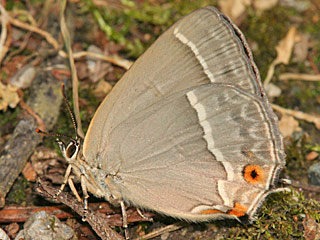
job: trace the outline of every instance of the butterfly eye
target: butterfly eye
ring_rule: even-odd
[[[79,147],[79,145],[78,144],[74,142],[70,142],[66,149],[65,153],[66,157],[66,158],[71,159],[75,159],[77,155]]]

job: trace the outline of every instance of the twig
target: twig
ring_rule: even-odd
[[[277,105],[273,104],[271,104],[273,109],[281,113],[281,114],[285,114],[290,115],[298,119],[313,123],[314,123],[317,129],[320,129],[320,116],[316,116],[299,111],[292,110],[290,109],[286,109]]]
[[[106,61],[123,68],[127,70],[129,69],[133,62],[125,59],[123,59],[117,56],[110,57],[95,53],[84,51],[80,51],[82,52],[72,53],[72,55],[74,59],[78,59],[85,56],[89,56]],[[8,20],[9,22],[17,27],[36,33],[42,36],[57,50],[59,46],[58,42],[55,40],[51,34],[35,26],[25,23],[13,18],[8,15]],[[62,50],[59,50],[59,55],[65,58],[69,58],[69,54],[68,54]],[[5,31],[1,31],[1,34],[5,34]],[[6,29],[2,26],[2,30]],[[2,19],[2,25],[4,22]],[[4,15],[3,13],[2,16]]]
[[[52,8],[53,2],[55,0],[47,0],[41,12],[41,16],[37,23],[36,21],[30,13],[24,10],[16,10],[10,14],[14,15],[15,13],[15,15],[19,14],[19,15],[23,14],[23,15],[27,16],[28,20],[30,21],[32,25],[39,27],[45,22],[45,19],[47,19],[47,16],[50,12]],[[24,38],[21,44],[19,44],[19,49],[16,50],[11,52],[8,57],[9,58],[19,54],[20,53],[25,49],[31,36],[33,32],[28,32],[24,37]]]
[[[72,78],[72,82],[73,104],[73,109],[77,125],[77,129],[76,130],[78,135],[82,138],[84,138],[84,133],[82,129],[79,106],[79,95],[78,93],[79,83],[73,56],[71,44],[71,39],[70,34],[67,27],[64,15],[64,12],[66,8],[67,1],[65,0],[61,0],[60,3],[61,4],[60,9],[60,23],[61,31],[64,41],[65,46],[67,50],[68,58],[71,70]]]
[[[316,64],[314,62],[311,54],[309,53],[307,56],[308,62],[309,60],[310,65],[313,70],[315,74],[319,74],[320,73],[318,68]]]
[[[103,240],[105,239],[120,240],[124,238],[114,231],[106,224],[108,217],[101,213],[95,212],[90,209],[88,209],[86,216],[87,221],[95,231]],[[78,202],[71,194],[65,192],[61,192],[61,193],[57,198],[56,196],[56,200],[68,206],[81,216],[83,216],[84,210],[83,204]],[[46,183],[39,180],[40,186],[37,188],[37,192],[43,196],[53,198],[58,191],[57,189],[51,187]]]
[[[275,67],[278,64],[275,59],[270,65],[268,69],[267,75],[265,79],[263,84],[265,89],[267,89],[267,87],[270,83],[273,76],[274,75]]]
[[[0,209],[0,223],[25,222],[33,213],[41,211],[45,211],[52,215],[54,215],[60,219],[70,218],[71,217],[75,217],[76,215],[68,206],[64,205],[59,205],[57,206],[29,206],[25,207],[21,206],[6,206],[2,209]],[[97,211],[101,213],[108,214],[113,214],[108,216],[106,224],[113,226],[122,226],[121,213],[120,209],[111,208],[109,204],[105,202],[99,203],[90,203],[89,206],[93,211]],[[143,221],[147,221],[142,217],[132,208],[127,210],[128,216],[128,223],[138,222]],[[145,213],[145,215],[152,216],[152,213]]]
[[[320,74],[308,74],[290,73],[284,73],[279,76],[279,80],[283,80],[281,81],[288,80],[296,80],[313,81],[320,81]]]
[[[37,33],[45,38],[49,44],[51,44],[54,48],[54,49],[58,50],[59,49],[59,45],[57,41],[53,38],[51,34],[35,26],[33,26],[18,20],[11,17],[9,17],[9,20],[11,24],[16,26],[17,27],[22,28],[29,31]]]
[[[170,232],[175,231],[184,227],[187,226],[187,223],[178,223],[176,224],[172,224],[159,229],[155,230],[152,232],[140,237],[135,239],[135,240],[139,240],[141,239],[145,240],[154,238],[163,234],[166,233]]]
[[[295,188],[300,188],[307,191],[320,193],[320,186],[310,185],[304,185],[297,181],[290,180],[292,181],[291,186],[293,186]]]
[[[14,17],[15,19],[17,15],[18,16],[24,15],[23,16],[23,18],[27,18],[29,22],[33,25],[36,25],[37,23],[33,16],[32,17],[31,13],[25,10],[20,9],[16,9],[11,12],[10,11],[10,15]]]
[[[29,105],[25,103],[23,99],[23,92],[20,88],[18,91],[18,93],[20,98],[20,102],[19,103],[22,109],[26,110],[30,115],[36,119],[38,126],[41,130],[42,128],[44,132],[46,128],[45,125],[45,124],[39,115],[33,111],[33,109],[28,106]]]
[[[67,218],[74,217],[74,215],[70,210],[70,208],[65,205],[60,205],[58,206],[46,206],[42,207],[34,206],[29,206],[25,207],[21,206],[6,206],[2,209],[0,211],[0,222],[2,223],[19,222],[25,222],[30,216],[36,212],[43,211],[45,211],[52,215],[54,215],[59,218]],[[90,203],[90,208],[94,209],[94,210],[106,213],[110,213],[114,211],[109,207],[109,209],[107,204],[103,203],[92,203],[91,205]]]
[[[78,59],[83,57],[88,56],[105,61],[113,64],[123,68],[127,70],[130,68],[133,63],[134,62],[124,59],[123,59],[118,56],[107,56],[96,53],[86,51],[83,51],[79,52],[73,53],[73,57],[74,59]],[[60,50],[59,53],[60,56],[67,58],[68,56],[65,52]]]
[[[7,12],[4,7],[0,3],[1,19],[1,27],[2,27],[1,31],[0,42],[0,65],[8,50],[9,48],[7,43],[6,45],[7,33],[7,25],[9,21],[9,17],[10,18]]]

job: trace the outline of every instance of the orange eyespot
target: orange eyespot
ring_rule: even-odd
[[[244,167],[243,173],[244,179],[249,183],[253,184],[257,184],[262,182],[265,180],[264,171],[260,166],[256,165],[248,165]]]

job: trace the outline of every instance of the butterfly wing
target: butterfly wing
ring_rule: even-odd
[[[241,39],[231,36],[235,35],[235,31],[224,16],[211,7],[196,11],[180,20],[167,31],[139,58],[108,95],[98,109],[89,127],[84,144],[84,153],[87,159],[96,161],[96,155],[106,148],[109,134],[115,127],[134,113],[141,111],[168,95],[196,86],[212,82],[230,83],[241,87],[251,93],[261,95],[260,82],[256,80],[250,60],[244,52],[243,43]],[[182,42],[189,38],[189,43]]]
[[[284,163],[282,140],[277,130],[277,121],[264,95],[258,73],[252,60],[250,50],[246,49],[246,43],[239,31],[230,24],[226,18],[212,7],[196,11],[179,21],[166,32],[143,54],[123,77],[99,107],[90,125],[84,144],[84,155],[87,162],[119,177],[112,187],[125,199],[139,206],[155,210],[169,215],[192,220],[202,220],[226,216],[240,216],[244,214],[253,215],[259,202],[267,195],[276,175]]]

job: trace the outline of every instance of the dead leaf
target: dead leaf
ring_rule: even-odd
[[[279,126],[281,134],[282,132],[283,137],[291,137],[294,132],[301,131],[301,128],[299,127],[299,123],[298,121],[294,119],[294,117],[287,115],[283,115],[280,121],[279,122]]]
[[[320,224],[318,223],[312,218],[307,214],[306,213],[306,217],[303,222],[304,232],[304,238],[307,240],[320,240]]]
[[[272,108],[277,111],[281,113],[283,115],[289,115],[301,120],[303,120],[312,123],[316,126],[316,128],[320,130],[320,116],[306,113],[299,111],[288,109],[284,108],[274,104],[271,104]]]
[[[18,93],[18,88],[9,84],[7,85],[5,85],[0,82],[0,110],[6,111],[8,106],[12,108],[15,108],[19,102],[20,100]]]
[[[11,239],[14,239],[18,233],[20,229],[20,227],[18,223],[12,223],[10,224],[5,227],[5,231],[7,232],[9,237],[11,237]]]
[[[296,33],[296,29],[295,27],[291,27],[286,36],[284,39],[282,39],[276,47],[277,55],[276,59],[273,61],[269,67],[268,71],[267,76],[264,82],[264,88],[267,88],[267,86],[270,82],[274,74],[275,66],[282,63],[284,64],[288,64],[292,53],[293,47],[295,42],[299,41],[300,37],[297,37]]]
[[[307,153],[306,159],[307,161],[311,161],[317,158],[319,155],[317,152],[313,151],[311,152],[308,154]]]
[[[35,181],[37,177],[37,175],[30,162],[27,162],[27,163],[22,171],[23,176],[29,181],[35,182]]]
[[[251,5],[251,0],[219,0],[218,3],[218,5],[222,12],[228,16],[235,22],[236,22],[237,18],[241,16],[245,11],[247,7]]]
[[[59,158],[57,153],[51,149],[40,147],[36,149],[36,150],[31,157],[31,163],[33,168],[38,176],[43,177],[52,181],[53,183],[58,184],[62,184],[64,179],[64,175],[66,170],[66,163],[63,159]]]
[[[108,82],[104,80],[100,80],[102,81],[99,81],[97,85],[93,91],[93,92],[98,98],[102,98],[106,96],[111,90],[112,89],[112,85]]]
[[[103,78],[108,72],[112,70],[110,63],[96,59],[88,55],[87,58],[87,68],[89,72],[89,77],[92,82],[96,82]],[[103,55],[103,52],[97,47],[93,45],[90,45],[88,48],[88,52],[95,53],[101,55]]]
[[[307,34],[299,34],[300,40],[300,41],[295,44],[293,52],[294,52],[294,56],[293,61],[298,62],[302,62],[306,60],[307,58],[310,45],[309,38],[310,40],[310,36]]]
[[[292,51],[294,44],[296,41],[296,29],[295,27],[291,27],[288,32],[285,38],[281,40],[277,46],[276,47],[277,54],[277,58],[274,60],[275,64],[281,64],[279,63],[288,64],[291,56]]]
[[[263,11],[273,8],[276,4],[277,6],[278,0],[267,0],[269,1],[263,0],[254,0],[253,5],[255,9]]]

